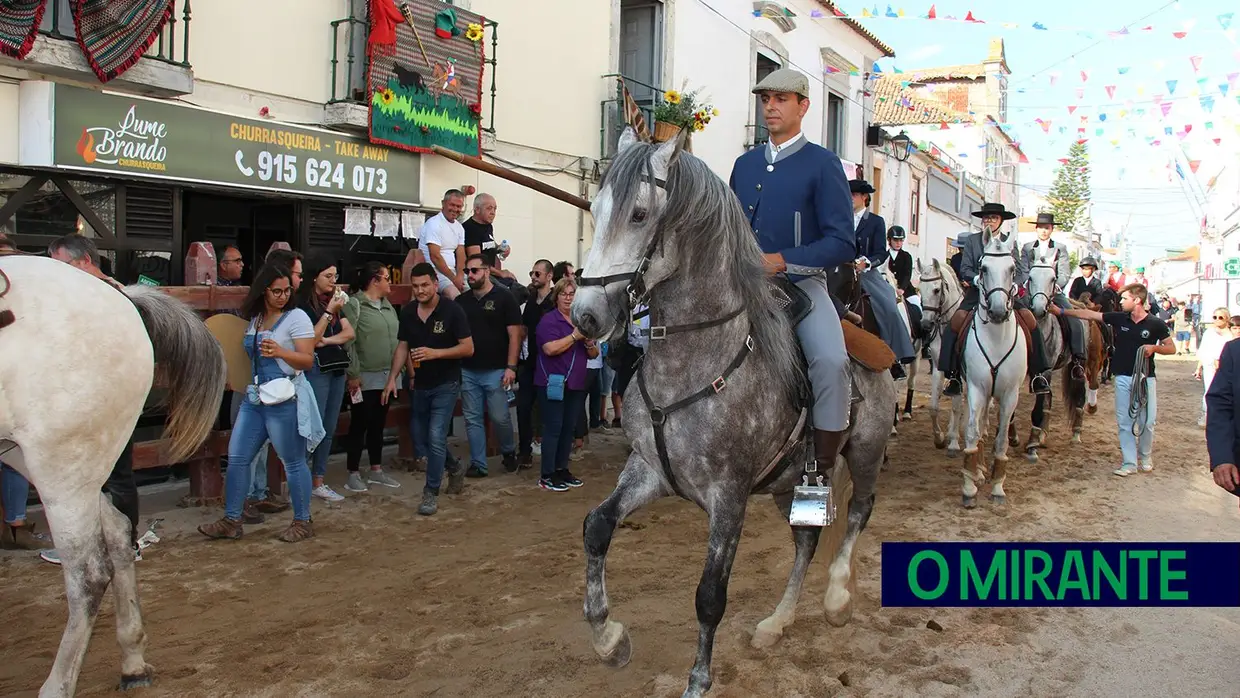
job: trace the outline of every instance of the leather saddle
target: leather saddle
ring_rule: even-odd
[[[951,326],[956,335],[957,339],[954,349],[958,366],[964,367],[964,349],[967,344],[964,340],[965,334],[970,328],[975,319],[976,309],[974,310],[957,310],[951,321]],[[1028,359],[1028,366],[1033,367],[1033,349],[1032,331],[1036,327],[1037,321],[1032,312],[1026,308],[1016,308],[1015,313],[1018,325],[1024,335]]]
[[[845,320],[841,320],[846,349],[851,359],[873,372],[884,372],[897,362],[894,353],[881,338]],[[807,294],[784,276],[769,277],[769,287],[778,305],[788,318],[791,326],[795,329],[813,309],[813,302]]]

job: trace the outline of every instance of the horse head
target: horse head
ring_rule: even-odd
[[[942,263],[937,259],[933,259],[931,265],[923,265],[919,259],[915,261],[918,278],[918,293],[921,300],[922,326],[927,332],[936,325],[947,320],[950,314],[962,296],[959,285],[955,278],[954,270],[948,264]]]
[[[1030,266],[1026,283],[1026,290],[1030,295],[1031,311],[1039,320],[1046,316],[1051,299],[1059,292],[1054,264],[1055,258],[1055,249],[1040,244],[1033,248],[1034,253]]]
[[[1005,322],[1011,314],[1013,309],[1013,296],[1016,289],[1016,260],[1013,255],[1016,239],[1010,232],[994,234],[983,230],[983,254],[979,263],[979,277],[980,307],[985,313],[985,319],[991,322]]]
[[[668,201],[672,171],[682,157],[692,157],[685,151],[688,129],[677,137],[660,145],[641,142],[632,127],[626,127],[619,140],[615,158],[606,173],[591,207],[594,228],[593,243],[586,260],[571,311],[572,322],[585,335],[592,338],[610,338],[625,329],[628,315],[635,306],[644,303],[651,289],[674,273],[677,262],[668,252],[669,232],[663,225]]]

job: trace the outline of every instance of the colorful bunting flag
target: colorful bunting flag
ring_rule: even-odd
[[[1170,93],[1174,94],[1178,81],[1176,80],[1169,80],[1165,82]]]
[[[1216,17],[1223,30],[1229,29],[1231,23],[1234,15],[1234,13],[1228,12],[1230,13],[1221,14]]]
[[[1114,94],[1116,89],[1116,85],[1109,85],[1105,87],[1105,89],[1108,95],[1108,98],[1114,98]]]
[[[1120,67],[1117,72],[1121,75],[1123,75],[1128,73],[1130,69],[1130,67]]]
[[[1201,162],[1200,160],[1194,160],[1189,162],[1190,169],[1194,174],[1197,172]]]
[[[936,14],[935,5],[932,4],[929,10],[929,12],[926,18],[931,20],[936,19]]]
[[[1193,67],[1194,72],[1198,72],[1203,58],[1202,56],[1191,56],[1189,59]]]

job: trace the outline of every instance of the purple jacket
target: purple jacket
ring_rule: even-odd
[[[544,314],[537,327],[535,337],[538,355],[534,373],[534,384],[538,387],[545,387],[548,383],[548,374],[567,374],[566,387],[571,390],[585,390],[588,358],[586,348],[583,341],[575,342],[571,349],[556,356],[547,356],[542,350],[542,346],[548,342],[560,339],[571,334],[574,328],[558,309],[554,308]]]

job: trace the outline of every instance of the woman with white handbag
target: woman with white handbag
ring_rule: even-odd
[[[323,430],[313,392],[303,373],[314,366],[315,330],[309,317],[292,303],[292,277],[288,267],[268,263],[259,271],[241,308],[243,317],[251,321],[244,339],[244,347],[252,362],[253,380],[248,386],[232,431],[229,447],[229,463],[225,480],[225,516],[216,522],[200,526],[198,530],[207,537],[219,539],[238,539],[242,537],[242,510],[250,483],[249,465],[265,442],[270,440],[285,468],[293,514],[293,523],[278,538],[284,542],[297,542],[313,537],[310,513],[311,476],[307,463],[307,453],[319,444]]]

